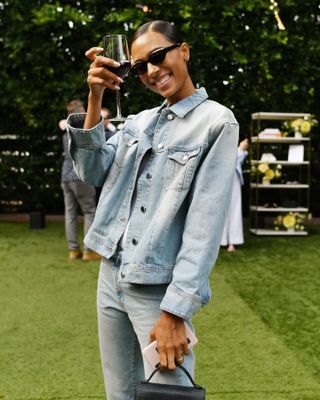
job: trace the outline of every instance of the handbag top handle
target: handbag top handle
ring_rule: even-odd
[[[193,386],[194,387],[198,389],[202,389],[202,387],[196,384],[188,371],[181,365],[177,365],[178,369],[179,368],[186,374]],[[148,382],[149,382],[155,374],[157,372],[160,370],[160,366],[159,366],[151,373],[150,377],[145,381]]]

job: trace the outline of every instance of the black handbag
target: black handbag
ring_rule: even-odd
[[[160,367],[155,369],[147,380],[142,381],[138,383],[134,400],[171,400],[175,399],[184,400],[205,400],[205,388],[201,387],[195,383],[188,371],[182,366],[178,364],[178,366],[188,377],[193,386],[181,386],[177,385],[165,384],[154,383],[150,382],[151,379],[157,371],[159,371]]]

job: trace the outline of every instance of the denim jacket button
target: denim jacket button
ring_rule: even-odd
[[[152,177],[153,176],[149,173],[147,173],[146,177],[147,179],[151,179]]]
[[[144,206],[140,206],[142,207],[140,208],[143,213],[147,212],[146,211],[146,208]]]
[[[172,114],[168,114],[167,117],[168,120],[170,121],[174,119],[174,116]]]
[[[138,244],[138,240],[136,239],[132,239],[132,241],[133,245],[137,245]]]
[[[125,278],[125,274],[122,272],[120,273],[121,277],[121,278]]]
[[[163,149],[163,143],[159,143],[157,147],[159,151],[160,150]]]

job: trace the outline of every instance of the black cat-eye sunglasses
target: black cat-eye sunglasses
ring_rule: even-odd
[[[153,65],[157,66],[163,63],[165,59],[167,52],[168,52],[176,48],[181,46],[181,44],[177,44],[177,43],[170,46],[163,48],[158,49],[153,52],[149,55],[148,59],[143,61],[138,61],[133,64],[131,68],[133,72],[134,72],[139,75],[141,75],[147,72],[148,68],[148,63],[150,63]]]

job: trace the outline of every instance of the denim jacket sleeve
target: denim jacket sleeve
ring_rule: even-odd
[[[188,211],[180,250],[177,257],[172,280],[168,287],[160,307],[162,309],[186,319],[190,319],[196,311],[209,302],[210,297],[209,276],[218,256],[223,229],[230,201],[237,157],[238,131],[238,123],[225,122],[220,125],[218,137],[210,148],[197,173],[191,188]]]
[[[80,179],[94,186],[102,186],[114,159],[118,144],[118,134],[113,135],[106,143],[103,121],[102,119],[97,126],[84,131],[83,126],[85,118],[85,114],[70,114],[67,120],[67,129],[69,141],[69,153],[73,162],[74,168]]]

